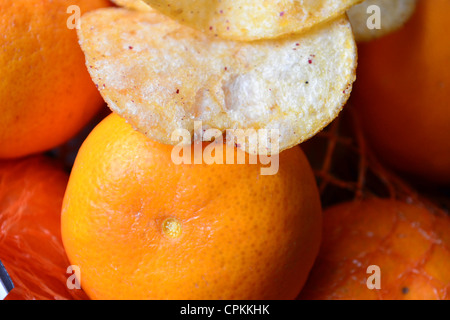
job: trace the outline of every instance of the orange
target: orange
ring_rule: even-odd
[[[261,164],[230,164],[224,165],[188,164],[174,165],[171,156],[173,147],[154,142],[135,130],[120,117],[114,113],[97,126],[82,146],[75,162],[64,200],[62,215],[62,231],[64,246],[71,262],[81,268],[81,287],[94,299],[293,299],[298,295],[306,279],[318,251],[321,235],[321,209],[318,191],[311,168],[300,148],[294,148],[281,154],[279,172],[275,175],[261,175]],[[231,149],[234,154],[242,152]]]
[[[0,158],[18,157],[50,149],[68,140],[82,128],[99,110],[103,102],[87,71],[84,56],[79,46],[75,29],[69,29],[67,25],[73,22],[73,13],[67,13],[69,6],[76,5],[81,9],[81,13],[110,5],[107,0],[18,0],[12,1],[0,0],[0,7],[0,75]]]
[[[446,216],[438,216],[421,207],[392,200],[372,199],[341,204],[324,211],[323,241],[319,256],[308,281],[300,297],[304,299],[356,299],[371,300],[380,299],[384,300],[423,299],[450,299],[450,218]],[[372,285],[376,284],[375,279],[369,277],[378,275],[372,270],[367,270],[369,266],[379,266],[381,289],[368,290],[367,281]]]
[[[352,96],[355,106],[359,112],[363,127],[371,145],[382,160],[397,170],[416,177],[442,183],[450,183],[450,47],[446,33],[450,26],[448,15],[450,11],[450,0],[421,0],[418,5],[416,13],[403,29],[384,38],[360,46],[358,74],[358,79]]]
[[[69,290],[65,284],[70,275],[65,273],[70,264],[65,253],[61,238],[60,225],[60,211],[68,179],[68,175],[54,162],[41,156],[17,160],[0,160],[0,259],[5,266],[14,283],[15,287],[7,297],[9,299],[80,299],[87,298],[81,290]]]

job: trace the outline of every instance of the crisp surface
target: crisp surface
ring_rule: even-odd
[[[275,129],[279,131],[279,147],[281,151],[298,144],[312,136],[333,120],[338,114],[349,97],[355,76],[356,60],[356,49],[349,21],[344,16],[309,33],[279,40],[270,40],[248,43],[220,40],[179,24],[163,15],[155,12],[139,12],[113,8],[94,12],[84,16],[79,34],[81,45],[86,55],[88,68],[101,93],[111,109],[124,117],[137,129],[152,139],[167,144],[178,144],[171,139],[174,130],[186,129],[194,136],[194,121],[202,121],[203,129],[213,128],[222,131],[229,129]],[[252,136],[250,141],[255,141],[256,137]]]
[[[125,7],[130,9],[142,11],[147,11],[154,10],[149,6],[143,1],[141,0],[110,0],[114,3],[119,6]]]
[[[408,21],[416,8],[417,0],[366,0],[366,1],[351,8],[348,13],[355,35],[356,41],[368,41],[380,37],[396,30],[403,26],[406,21]],[[381,12],[381,29],[369,29],[367,26],[367,20],[373,14],[367,13],[368,7],[375,5],[379,7]]]
[[[343,14],[352,6],[363,0],[145,0],[149,5],[183,24],[190,26],[213,35],[217,34],[221,38],[244,41],[262,39],[273,38],[290,33],[298,33],[306,30],[320,23],[337,17]]]

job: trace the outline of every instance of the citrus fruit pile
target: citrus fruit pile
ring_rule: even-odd
[[[450,26],[445,14],[450,8],[448,0],[355,0],[279,1],[235,0],[231,1],[153,0],[0,0],[1,60],[0,153],[0,259],[15,286],[5,299],[154,299],[198,300],[444,299],[450,299],[450,218],[448,214],[450,178],[450,97],[449,48],[441,32]]]

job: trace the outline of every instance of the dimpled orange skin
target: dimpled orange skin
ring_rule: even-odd
[[[87,71],[83,54],[78,44],[76,30],[68,30],[67,21],[72,22],[73,12],[67,14],[68,6],[79,5],[82,14],[90,10],[111,5],[107,0],[16,0],[12,1],[0,0],[0,7],[0,75],[0,158],[18,157],[50,149],[68,140],[81,129],[102,106],[103,101]]]
[[[172,147],[156,143],[135,131],[122,118],[113,114],[100,123],[84,143],[77,158],[71,175],[62,210],[62,232],[65,248],[71,262],[81,267],[81,285],[92,299],[294,299],[301,290],[317,254],[321,237],[321,208],[318,192],[312,170],[299,147],[281,153],[279,173],[272,176],[260,176],[261,165],[175,165],[171,159]],[[168,221],[173,227],[172,232],[165,232],[163,226]]]
[[[398,170],[420,178],[441,183],[450,183],[450,47],[446,33],[450,26],[448,15],[450,11],[450,0],[421,0],[418,5],[416,13],[403,29],[387,37],[359,46],[359,55],[358,78],[352,97],[356,108],[359,112],[363,127],[372,146],[383,161]]]
[[[322,246],[319,255],[306,285],[300,296],[301,299],[325,300],[331,299],[374,300],[421,300],[450,299],[450,218],[435,215],[421,207],[391,200],[374,199],[360,202],[346,203],[324,210],[324,234]],[[372,265],[379,265],[381,274],[381,290],[368,290],[366,281],[374,273],[367,274],[367,268]]]

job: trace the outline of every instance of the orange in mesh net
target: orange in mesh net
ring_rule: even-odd
[[[450,220],[446,211],[448,200],[443,191],[430,186],[419,186],[420,181],[408,181],[382,166],[370,149],[366,147],[366,140],[362,133],[361,127],[353,106],[349,104],[339,118],[332,123],[327,129],[302,146],[315,170],[323,205],[326,209],[324,213],[324,223],[322,247],[305,289],[299,299],[450,299]],[[372,264],[381,267],[381,290],[369,290],[366,283],[369,276],[365,270]]]
[[[63,198],[68,178],[66,173],[49,159],[41,156],[20,160],[0,161],[0,258],[13,281],[15,286],[6,299],[84,299],[88,297],[80,290],[69,290],[65,284],[70,274],[66,274],[67,269],[70,264],[66,256],[62,243],[60,232],[60,215]]]
[[[322,300],[327,299],[411,300],[424,299],[450,299],[450,219],[433,214],[423,207],[389,199],[368,199],[363,201],[353,201],[334,206],[324,211],[324,236],[320,253],[308,281],[301,295],[302,299]]]

